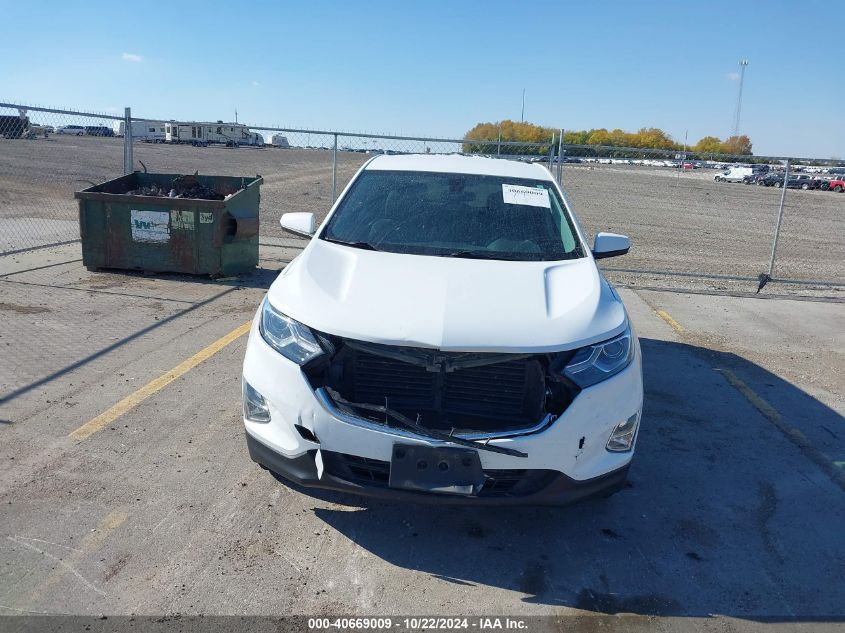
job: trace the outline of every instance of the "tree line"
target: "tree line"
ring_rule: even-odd
[[[571,146],[600,146],[654,150],[682,151],[685,147],[660,128],[642,128],[635,132],[627,132],[618,128],[609,131],[604,128],[564,132],[564,144]],[[507,120],[496,123],[478,123],[463,137],[468,141],[476,142],[464,144],[464,151],[471,153],[491,153],[491,147],[496,148],[499,142],[540,143],[548,145],[553,136],[559,134],[558,130],[529,123]],[[714,136],[704,136],[696,144],[685,146],[689,153],[704,154],[752,155],[752,143],[748,135],[738,135],[722,140]],[[542,148],[521,148],[512,145],[501,153],[516,154],[541,154],[549,151]],[[592,153],[588,148],[567,148],[567,155],[588,155]]]

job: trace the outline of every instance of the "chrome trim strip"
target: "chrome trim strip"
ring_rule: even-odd
[[[375,422],[361,417],[348,414],[338,409],[328,393],[322,388],[317,388],[314,392],[320,404],[327,413],[339,421],[371,430],[382,432],[386,431],[398,436],[423,440],[437,444],[446,443],[439,440],[415,433],[411,431]],[[512,438],[530,435],[542,431],[553,423],[558,418],[551,414],[546,414],[537,425],[530,428],[490,433],[455,434],[456,438],[467,440],[491,440]]]

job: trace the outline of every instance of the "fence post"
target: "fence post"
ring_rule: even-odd
[[[770,261],[768,270],[768,274],[770,277],[773,273],[780,230],[782,222],[786,194],[790,168],[790,161],[789,158],[786,162],[786,166],[781,197],[775,231]]]
[[[126,106],[124,117],[124,174],[129,174],[133,172],[134,168],[132,129],[132,125],[131,108]]]
[[[767,282],[771,280],[774,269],[776,254],[783,215],[786,194],[790,168],[790,159],[786,159],[786,164],[779,208],[773,240],[768,271],[760,274],[757,292],[760,292]]]
[[[333,205],[336,198],[336,190],[337,168],[337,160],[338,138],[338,134],[334,133],[333,155],[332,170],[332,195],[331,200]]]
[[[562,187],[562,175],[563,153],[563,141],[564,131],[562,128],[560,131],[560,135],[558,140],[559,144],[558,151],[558,161],[557,176],[558,182]]]
[[[552,162],[554,153],[555,141],[555,134],[553,134],[549,148],[548,168],[550,172],[552,168]]]

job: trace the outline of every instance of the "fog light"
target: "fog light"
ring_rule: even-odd
[[[639,414],[634,414],[626,420],[618,424],[613,431],[606,445],[606,450],[614,452],[626,452],[632,449],[638,428]]]
[[[270,421],[270,415],[269,408],[266,401],[262,395],[258,392],[244,379],[242,383],[243,410],[245,418],[253,422],[265,423]]]

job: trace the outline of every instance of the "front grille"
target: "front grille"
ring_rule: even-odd
[[[483,472],[487,478],[478,496],[483,497],[511,497],[526,496],[538,492],[547,486],[559,474],[555,471],[542,469],[490,469]],[[323,451],[323,461],[326,472],[343,480],[369,487],[388,487],[390,468],[390,462],[372,459],[353,455]]]
[[[444,407],[446,411],[504,419],[512,419],[516,416],[521,417],[525,403],[526,390],[526,360],[520,360],[455,371],[447,376],[444,387]]]
[[[437,377],[434,373],[428,372],[425,368],[395,360],[356,351],[353,366],[354,401],[376,404],[385,404],[385,397],[390,407],[400,409],[417,409],[430,408],[434,402]]]
[[[358,483],[368,482],[386,485],[389,480],[390,464],[388,462],[367,458],[351,455],[345,455],[341,454],[347,470]]]
[[[449,372],[442,366],[437,372],[415,363],[355,349],[349,362],[345,384],[352,388],[346,389],[339,385],[338,391],[352,402],[385,405],[414,419],[419,415],[422,424],[433,429],[489,432],[530,427],[536,424],[543,416],[545,385],[543,367],[535,358],[523,358],[474,367],[456,368]],[[449,358],[448,354],[437,353],[440,358]],[[419,350],[433,356],[435,352]]]

